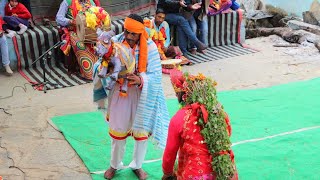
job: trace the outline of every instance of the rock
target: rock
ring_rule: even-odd
[[[259,19],[263,19],[273,17],[273,15],[265,11],[259,10],[254,10],[246,13],[246,18],[248,19],[252,19],[256,20]]]
[[[319,11],[320,11],[320,2],[318,0],[314,0],[312,4],[311,5],[310,11],[314,12]]]
[[[319,24],[320,20],[320,2],[318,0],[314,0],[311,6],[310,11],[318,22]]]
[[[302,22],[295,20],[290,20],[289,22],[288,20],[288,25],[291,29],[296,30],[305,30],[312,33],[319,35],[320,35],[320,27],[315,25],[309,24],[308,23]]]
[[[261,10],[263,6],[263,2],[262,4],[261,0],[238,0],[236,1],[245,8],[243,9],[247,12],[253,11],[256,10]]]
[[[319,25],[319,22],[313,13],[314,12],[308,11],[304,12],[303,13],[303,20],[306,24],[307,23],[314,25]]]
[[[267,13],[273,15],[272,19],[270,19],[270,23],[275,27],[284,27],[286,24],[281,20],[284,18],[289,15],[288,14],[285,10],[284,10],[280,8],[272,6],[273,5],[266,5],[266,9]]]

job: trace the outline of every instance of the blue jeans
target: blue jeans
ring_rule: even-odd
[[[179,46],[183,54],[185,54],[189,51],[187,51],[188,44],[188,40],[196,46],[199,46],[201,43],[196,36],[197,35],[193,32],[191,27],[187,19],[185,19],[182,15],[173,13],[168,13],[170,14],[166,14],[166,18],[165,19],[169,24],[174,25],[177,27],[178,36],[178,40]]]
[[[9,56],[8,47],[7,40],[5,35],[2,35],[2,37],[0,37],[0,48],[1,54],[2,64],[5,65],[9,65],[10,63]]]
[[[197,36],[199,40],[203,43],[208,46],[208,20],[207,16],[204,16],[202,20],[199,20],[198,17],[199,16],[197,12],[198,11],[196,11],[193,16],[194,17],[190,18],[189,23],[193,31]],[[195,45],[191,42],[190,41],[190,46],[191,48],[195,48]]]

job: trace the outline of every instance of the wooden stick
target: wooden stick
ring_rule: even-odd
[[[299,45],[297,44],[276,44],[272,46],[276,47],[299,47]]]

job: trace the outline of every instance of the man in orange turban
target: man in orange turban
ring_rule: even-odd
[[[111,149],[110,167],[103,176],[107,179],[112,179],[118,169],[124,168],[122,161],[124,154],[127,136],[131,136],[135,139],[135,143],[132,162],[128,165],[140,180],[147,179],[147,173],[141,168],[145,157],[148,143],[146,142],[151,135],[161,149],[165,147],[167,137],[169,120],[169,116],[162,86],[162,73],[159,53],[156,45],[152,40],[148,38],[148,34],[143,23],[143,19],[139,15],[131,14],[125,19],[124,28],[124,32],[112,38],[113,43],[121,43],[135,59],[136,63],[135,71],[126,75],[130,85],[127,91],[127,98],[120,95],[121,84],[117,83],[107,98],[107,93],[104,93],[105,88],[96,88],[94,92],[101,96],[95,100],[105,99],[108,98],[108,105],[106,118],[109,123],[109,134],[112,140]]]

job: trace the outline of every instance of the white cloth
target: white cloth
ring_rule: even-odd
[[[111,157],[110,166],[115,169],[121,169],[124,167],[122,162],[125,151],[126,139],[124,140],[117,140],[112,138],[112,146]],[[147,148],[147,140],[143,140],[145,141],[135,141],[135,143],[133,155],[133,159],[129,166],[132,169],[139,169],[141,168],[146,154]]]
[[[127,135],[132,129],[133,122],[136,114],[137,106],[140,97],[141,91],[138,87],[134,86],[132,86],[128,87],[127,93],[127,97],[122,97],[119,95],[120,91],[120,85],[117,83],[114,88],[110,95],[108,106],[109,119],[109,123],[110,133],[115,137],[122,138],[124,134]],[[115,132],[117,133],[112,133]]]

